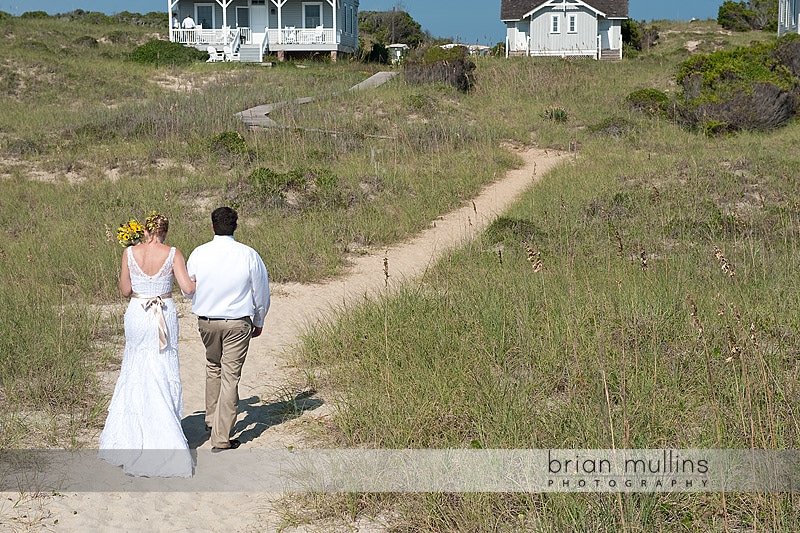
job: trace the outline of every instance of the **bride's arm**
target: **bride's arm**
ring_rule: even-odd
[[[195,291],[196,285],[195,281],[190,278],[187,271],[184,258],[180,250],[176,249],[173,267],[174,274],[180,288],[184,295],[192,295]]]
[[[127,255],[129,253],[128,249],[125,249],[122,255],[122,260],[120,276],[119,281],[119,288],[123,296],[128,297],[133,293],[132,285],[129,268],[128,266]]]

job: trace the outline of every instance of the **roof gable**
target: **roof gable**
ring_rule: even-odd
[[[526,14],[535,10],[547,2],[547,0],[502,0],[500,16],[501,20],[520,20]],[[628,18],[628,0],[582,0],[583,2],[596,10],[606,14],[608,18]]]

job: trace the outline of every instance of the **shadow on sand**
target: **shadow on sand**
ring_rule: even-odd
[[[317,391],[311,390],[298,393],[289,400],[264,404],[258,396],[239,400],[238,413],[245,413],[245,417],[237,421],[234,427],[232,438],[236,436],[243,444],[257,438],[270,427],[300,417],[304,412],[316,409],[325,403],[320,399],[313,397]],[[197,448],[204,444],[210,437],[210,432],[205,430],[205,411],[198,411],[182,419],[182,427],[191,449]]]

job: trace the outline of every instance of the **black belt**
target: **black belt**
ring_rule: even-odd
[[[198,316],[199,319],[209,321],[230,320],[243,320],[249,317],[229,318],[218,318],[202,316]]]

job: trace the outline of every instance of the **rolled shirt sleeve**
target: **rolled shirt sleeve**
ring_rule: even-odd
[[[263,261],[257,253],[253,250],[253,256],[251,259],[251,274],[253,298],[254,307],[253,322],[254,326],[259,327],[263,327],[266,315],[270,306],[270,295],[268,273]]]

